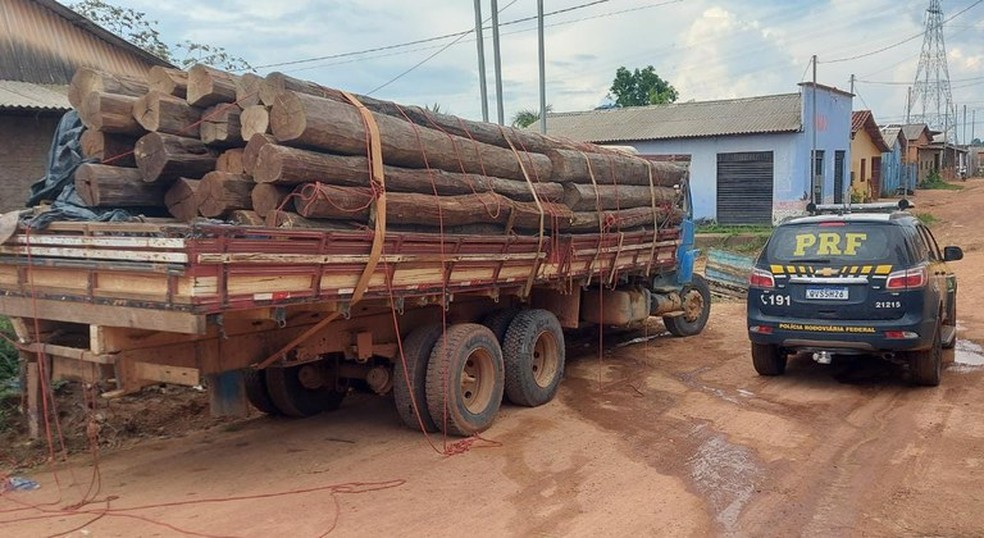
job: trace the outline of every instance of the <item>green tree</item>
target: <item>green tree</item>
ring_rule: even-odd
[[[610,90],[609,98],[613,99],[618,107],[642,106],[656,104],[666,104],[675,102],[678,98],[678,93],[676,89],[656,73],[654,67],[650,65],[643,69],[636,68],[633,72],[623,66],[618,68]]]
[[[521,109],[514,114],[511,121],[511,125],[516,128],[525,128],[539,121],[540,117],[540,113],[539,110],[531,109]],[[552,112],[552,105],[547,105],[546,108],[547,113]]]
[[[187,68],[199,63],[227,70],[248,70],[252,68],[247,61],[240,57],[229,54],[223,47],[193,42],[186,40],[171,46],[163,41],[157,27],[159,21],[148,18],[145,13],[129,8],[119,7],[101,0],[83,0],[69,6],[74,10],[85,17],[136,46],[168,62]]]

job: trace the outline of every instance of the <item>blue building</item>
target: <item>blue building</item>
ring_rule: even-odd
[[[881,129],[881,134],[890,151],[883,154],[881,164],[881,189],[879,195],[883,197],[895,196],[904,186],[907,191],[915,188],[916,180],[916,165],[905,163],[908,142],[901,126],[888,126]]]
[[[852,94],[832,87],[804,82],[796,93],[711,101],[547,114],[547,135],[594,143],[630,146],[649,159],[689,162],[696,218],[726,224],[770,224],[803,213],[809,199],[814,169],[819,198],[828,203],[840,203],[849,190]],[[817,151],[815,168],[810,166],[815,133]]]

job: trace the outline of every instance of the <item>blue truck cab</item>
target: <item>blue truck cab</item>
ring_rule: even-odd
[[[945,263],[963,258],[959,246],[940,249],[930,230],[914,216],[902,210],[889,213],[857,213],[823,214],[793,219],[777,226],[758,259],[749,280],[747,323],[754,367],[760,375],[783,375],[789,354],[812,353],[815,361],[827,365],[835,356],[868,354],[906,361],[915,384],[938,386],[942,371],[942,348],[955,345],[957,279]]]

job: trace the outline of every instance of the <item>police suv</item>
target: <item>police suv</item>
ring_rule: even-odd
[[[789,354],[809,352],[818,363],[829,364],[835,355],[871,354],[908,363],[913,383],[931,386],[939,385],[942,372],[942,349],[956,344],[956,278],[944,262],[960,260],[964,255],[959,247],[949,246],[941,250],[929,229],[916,218],[902,210],[912,206],[905,199],[898,204],[866,204],[850,209],[859,213],[845,212],[843,206],[811,206],[815,215],[788,220],[775,229],[751,273],[747,307],[747,318],[754,367],[760,375],[783,375]],[[875,211],[890,208],[895,210],[884,214]]]

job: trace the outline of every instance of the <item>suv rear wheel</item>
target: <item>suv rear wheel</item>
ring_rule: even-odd
[[[909,357],[910,367],[913,383],[924,386],[937,386],[940,384],[942,375],[942,362],[943,348],[941,338],[941,332],[939,326],[935,331],[933,342],[930,348],[925,350],[910,352]]]
[[[785,371],[787,360],[787,355],[776,345],[751,343],[751,351],[754,368],[759,375],[768,376],[773,376],[782,375]]]

